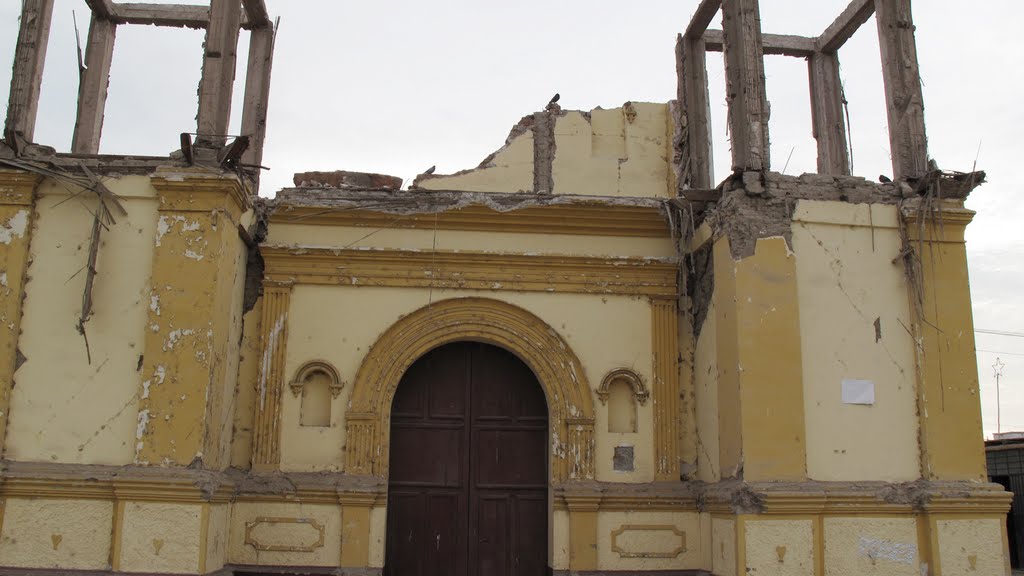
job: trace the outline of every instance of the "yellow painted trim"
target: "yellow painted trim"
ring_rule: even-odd
[[[735,518],[735,525],[736,533],[735,537],[736,547],[736,566],[737,576],[745,575],[750,573],[747,567],[746,554],[746,545],[745,538],[747,515],[737,515]]]
[[[37,184],[43,179],[34,173],[17,170],[0,169],[0,205],[10,205],[33,206]]]
[[[27,213],[24,232],[21,236],[11,235],[7,244],[0,245],[0,267],[3,271],[5,280],[3,294],[0,298],[0,316],[6,319],[0,328],[0,458],[4,454],[6,446],[6,434],[10,413],[10,404],[17,359],[17,345],[21,329],[22,306],[29,262],[31,238],[34,230],[36,188],[42,178],[33,173],[10,170],[0,170],[0,220],[7,222],[21,213]]]
[[[342,507],[341,561],[340,566],[356,568],[369,566],[370,548],[370,515],[377,498],[375,493],[350,493],[343,495],[338,495],[338,501]]]
[[[276,285],[265,281],[260,324],[260,342],[261,358],[258,378],[252,441],[252,470],[257,471],[276,470],[280,461],[280,414],[288,332],[288,318],[292,289],[290,285]]]
[[[654,376],[653,389],[654,424],[655,480],[679,480],[680,449],[679,445],[680,413],[680,405],[679,327],[679,313],[676,299],[667,300],[651,300],[651,314]]]
[[[825,543],[824,520],[824,516],[818,515],[813,517],[814,559],[815,566],[814,571],[815,576],[825,576]]]
[[[207,502],[201,505],[200,514],[199,550],[198,566],[199,574],[206,574],[208,547],[208,539],[210,515],[210,506]]]
[[[664,238],[672,237],[667,219],[659,207],[625,206],[595,202],[532,206],[500,213],[486,206],[476,205],[441,212],[403,215],[364,209],[341,207],[282,205],[269,218],[270,225],[279,224],[370,227],[375,228],[398,228],[504,232],[539,234],[563,234],[605,236]]]
[[[987,477],[984,451],[973,323],[964,232],[974,213],[947,201],[941,209],[923,215],[919,210],[904,211],[907,244],[920,266],[910,266],[908,289],[914,338],[919,343],[915,348],[922,477],[931,480],[983,480]]]
[[[121,561],[121,552],[123,540],[123,530],[125,506],[125,501],[118,500],[114,502],[111,542],[110,562],[112,570],[119,570]]]
[[[468,340],[483,342],[499,346],[516,354],[533,370],[546,393],[550,413],[549,422],[557,449],[551,451],[551,470],[555,481],[574,479],[592,479],[594,475],[594,417],[593,394],[581,364],[569,345],[555,329],[531,313],[502,301],[480,298],[457,298],[433,303],[403,317],[383,333],[365,356],[354,381],[347,421],[346,474],[372,474],[382,478],[387,476],[391,402],[402,375],[413,362],[430,350],[447,343]]]
[[[260,249],[265,263],[265,277],[273,281],[306,284],[390,287],[413,287],[441,289],[470,289],[494,291],[532,291],[566,293],[614,294],[674,297],[678,294],[678,263],[673,259],[532,255],[458,251],[348,250],[325,248],[266,246]]]
[[[252,207],[251,199],[242,182],[236,176],[222,177],[211,176],[207,171],[158,175],[150,179],[152,184],[159,193],[159,211],[196,212],[207,212],[220,208],[227,209],[237,222],[239,215]]]
[[[578,496],[567,501],[569,513],[570,534],[569,567],[573,571],[592,570],[597,569],[597,524],[599,505],[599,499]]]

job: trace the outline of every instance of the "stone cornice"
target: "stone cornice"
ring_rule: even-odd
[[[678,264],[673,259],[660,259],[510,254],[458,251],[350,250],[314,247],[263,246],[261,250],[265,263],[265,276],[270,281],[310,284],[360,286],[415,287],[445,289],[501,290],[630,295],[672,297],[677,295]]]

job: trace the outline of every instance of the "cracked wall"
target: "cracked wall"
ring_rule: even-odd
[[[94,312],[85,325],[92,362],[87,357],[85,341],[75,328],[80,314],[92,218],[89,211],[96,208],[95,197],[75,189],[53,180],[45,180],[38,188],[21,334],[18,346],[25,360],[16,371],[6,449],[7,458],[26,461],[102,464],[129,464],[133,458],[139,399],[143,392],[139,368],[144,350],[146,311],[150,303],[148,283],[153,254],[151,240],[156,234],[157,194],[145,177],[128,177],[107,183],[110,189],[121,196],[128,214],[102,233],[93,296]]]
[[[674,123],[667,104],[627,102],[623,107],[605,110],[600,108],[589,111],[563,111],[556,105],[527,117],[514,127],[503,147],[487,158],[476,168],[449,175],[420,175],[412,186],[427,190],[457,190],[512,193],[524,192],[621,197],[669,198],[676,195],[675,174],[670,165],[672,155],[671,146]]]

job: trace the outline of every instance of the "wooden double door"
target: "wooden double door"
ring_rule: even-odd
[[[524,363],[506,350],[480,343],[462,342],[438,347],[415,362],[403,377],[392,404],[385,576],[541,576],[546,573],[548,553],[547,451],[548,419],[544,393],[531,370]]]

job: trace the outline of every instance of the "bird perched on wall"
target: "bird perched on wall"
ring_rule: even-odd
[[[890,178],[884,175],[880,175],[878,180],[882,183],[891,183],[892,181]]]
[[[560,100],[560,94],[556,93],[550,100],[548,104],[549,106],[556,103]]]
[[[436,171],[436,166],[432,166],[423,172],[423,174],[428,175],[432,174]]]

